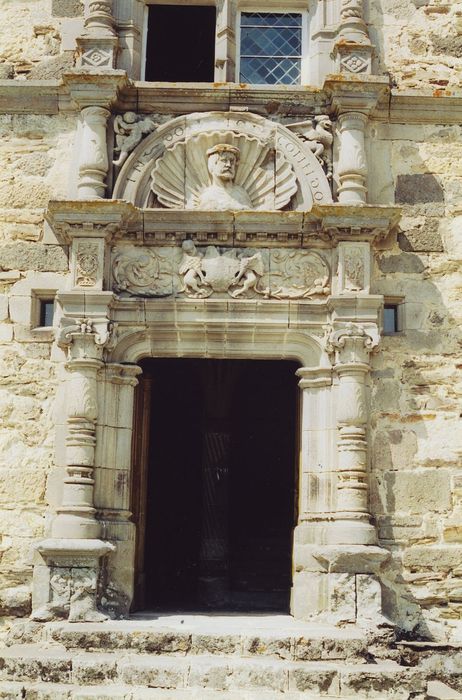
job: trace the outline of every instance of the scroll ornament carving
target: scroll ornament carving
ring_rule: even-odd
[[[78,245],[76,256],[76,283],[78,286],[89,287],[96,285],[99,259],[98,244],[90,241],[81,241]]]
[[[326,328],[325,344],[326,350],[329,354],[334,355],[337,362],[353,362],[362,363],[367,362],[369,353],[375,350],[378,345],[380,338],[377,327],[373,326],[367,328],[359,324],[351,323],[347,323],[345,326],[334,331],[330,326]]]
[[[140,142],[144,136],[154,131],[158,127],[158,123],[149,118],[140,118],[133,112],[126,112],[125,114],[116,116],[114,120],[114,130],[116,138],[116,142],[115,151],[119,153],[119,157],[112,161],[114,165],[121,167],[129,155]]]
[[[204,251],[197,248],[193,241],[185,240],[180,251],[176,248],[167,248],[160,251],[134,247],[123,248],[117,253],[113,263],[114,291],[131,295],[149,297],[159,297],[180,294],[193,298],[206,298],[215,293],[225,293],[234,298],[262,296],[267,299],[301,299],[330,293],[330,268],[320,255],[312,251],[257,251],[247,248],[227,250],[221,253],[215,246],[208,246]],[[271,254],[271,270],[267,261]]]
[[[272,260],[271,283],[270,287],[263,292],[267,298],[288,299],[301,299],[319,295],[328,295],[331,291],[329,286],[330,272],[328,265],[319,254],[312,252],[301,252],[291,251],[276,253],[272,256]],[[275,287],[271,286],[277,283]]]
[[[59,346],[65,348],[70,348],[76,340],[83,341],[81,344],[87,347],[89,341],[100,348],[110,349],[115,341],[116,324],[111,323],[107,318],[99,318],[95,319],[83,318],[75,318],[63,317],[61,320],[61,327],[57,330],[56,341]]]
[[[158,297],[167,296],[172,293],[172,278],[173,270],[171,261],[155,251],[145,248],[127,248],[115,256],[113,264],[114,291],[119,293],[123,292],[148,297]]]
[[[255,209],[259,210],[280,209],[288,205],[298,188],[293,168],[280,153],[276,159],[274,151],[266,142],[256,137],[226,131],[222,132],[206,132],[166,149],[163,155],[157,160],[152,172],[151,190],[161,205],[168,208],[219,210]]]
[[[319,115],[307,120],[286,125],[288,129],[292,131],[309,147],[325,170],[327,178],[332,179],[332,146],[333,140],[332,127],[332,123],[328,115]]]

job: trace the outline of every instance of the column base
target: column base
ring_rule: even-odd
[[[314,619],[332,624],[366,624],[371,627],[388,623],[382,613],[381,585],[377,575],[382,565],[390,556],[389,552],[380,547],[372,545],[323,545],[305,544],[299,541],[294,544],[294,561],[295,567],[291,603],[291,611],[294,617],[302,619]]]
[[[108,616],[97,609],[97,591],[100,566],[100,558],[115,550],[114,544],[96,539],[62,539],[54,538],[39,542],[35,548],[32,606],[33,610],[31,619],[42,622],[58,619],[66,619],[70,622],[97,622],[106,620]]]

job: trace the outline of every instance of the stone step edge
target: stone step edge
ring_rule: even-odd
[[[112,685],[106,688],[92,685],[84,686],[72,684],[68,685],[41,682],[37,683],[6,682],[0,682],[0,700],[18,700],[22,697],[26,700],[282,700],[280,693],[261,689],[221,691],[204,688],[171,689],[153,688],[144,688],[125,685]],[[335,695],[328,696],[303,692],[289,691],[283,695],[283,700],[339,700],[347,700],[345,696]],[[389,700],[386,695],[380,696],[374,695],[374,700]]]

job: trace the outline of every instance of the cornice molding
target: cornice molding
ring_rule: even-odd
[[[252,87],[233,83],[195,84],[171,84],[136,82],[128,80],[124,71],[111,71],[101,72],[76,70],[63,76],[63,80],[24,81],[0,80],[0,114],[51,114],[76,112],[84,105],[106,103],[116,112],[131,110],[148,114],[155,112],[175,115],[198,111],[249,111],[266,116],[299,116],[338,111],[340,101],[344,108],[367,112],[371,119],[391,123],[415,123],[460,124],[462,120],[462,90],[436,89],[427,91],[390,89],[387,78],[380,76],[361,76],[330,75],[322,89],[304,86]]]

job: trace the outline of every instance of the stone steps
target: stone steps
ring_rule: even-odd
[[[95,626],[90,630],[86,630],[85,626],[69,625],[48,628],[46,640],[61,645],[67,650],[80,649],[95,651],[113,652],[124,650],[160,655],[184,656],[209,654],[214,656],[263,657],[296,661],[314,661],[354,659],[358,661],[370,659],[371,641],[365,635],[328,637],[283,636],[274,634],[237,634],[183,633],[168,631],[145,631],[141,630],[125,631],[118,630],[108,631]]]
[[[419,669],[402,667],[393,662],[378,664],[355,664],[333,661],[323,663],[269,658],[200,655],[183,657],[132,653],[69,652],[58,649],[40,649],[35,646],[22,646],[3,650],[0,654],[0,683],[21,682],[30,684],[34,682],[84,687],[102,685],[105,692],[111,687],[125,686],[132,689],[149,688],[188,691],[185,697],[194,697],[191,693],[200,689],[219,693],[265,691],[286,700],[294,693],[302,696],[327,697],[337,696],[354,698],[385,697],[391,700],[407,700],[411,693],[424,692],[427,680]]]

